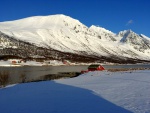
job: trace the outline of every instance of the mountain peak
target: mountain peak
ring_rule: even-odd
[[[105,32],[109,33],[114,34],[114,33],[102,27],[93,25],[88,29],[91,29],[99,33]]]
[[[77,20],[65,15],[61,14],[56,14],[58,15],[41,16],[35,16],[26,18],[13,21],[1,22],[0,23],[0,30],[2,29],[13,31],[11,30],[22,29],[44,29],[42,28],[48,29],[57,25],[58,26],[64,26],[65,23],[67,25],[68,24],[72,26],[75,26],[77,24],[82,25],[80,24],[82,23]]]
[[[126,36],[130,34],[135,34],[135,32],[133,32],[130,28],[129,30],[125,30],[121,31],[117,34],[118,36],[123,37],[125,34]]]
[[[119,32],[128,33],[135,33],[130,29],[121,31]]]

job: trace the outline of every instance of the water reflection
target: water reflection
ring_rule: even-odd
[[[11,84],[21,82],[25,82],[38,80],[42,80],[45,75],[52,74],[58,74],[60,72],[80,72],[82,70],[87,70],[88,66],[86,65],[83,66],[79,65],[77,66],[32,66],[16,67],[0,67],[0,75],[3,75],[3,73],[7,73],[7,74],[5,74],[6,76],[8,73],[9,78],[8,76],[8,83]],[[103,65],[105,69],[109,69],[116,68],[114,69],[119,68],[117,69],[124,68],[150,68],[150,65]],[[0,77],[0,79],[3,79],[1,77]],[[1,83],[2,81],[0,80],[0,81]]]

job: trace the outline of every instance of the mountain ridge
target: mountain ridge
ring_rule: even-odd
[[[144,35],[143,34],[139,35],[130,30],[128,30],[122,31],[117,34],[114,33],[104,28],[92,25],[91,27],[88,27],[80,22],[80,21],[67,16],[61,14],[61,15],[39,16],[34,17],[30,17],[23,19],[14,21],[4,22],[0,22],[0,31],[6,35],[13,38],[17,40],[19,40],[33,44],[38,47],[42,47],[43,48],[56,50],[62,52],[81,55],[87,56],[88,54],[89,56],[104,57],[111,58],[112,56],[116,58],[123,59],[132,59],[145,60],[149,61],[150,59],[150,41],[148,37]],[[5,48],[3,43],[1,43],[1,48]]]

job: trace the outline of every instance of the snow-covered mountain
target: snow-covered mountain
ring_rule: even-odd
[[[38,16],[12,21],[4,22],[0,22],[0,34],[4,34],[0,36],[0,48],[12,48],[19,49],[19,47],[14,45],[12,40],[24,42],[33,45],[37,48],[45,48],[46,50],[50,49],[52,50],[56,50],[57,52],[74,54],[92,57],[101,58],[114,59],[118,60],[115,58],[122,59],[133,59],[150,60],[150,38],[149,38],[144,35],[139,35],[130,30],[128,30],[122,31],[117,34],[103,28],[96,26],[93,25],[89,28],[83,24],[79,21],[68,16],[62,15],[53,15],[49,16]]]

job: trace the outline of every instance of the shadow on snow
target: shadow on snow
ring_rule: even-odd
[[[16,85],[16,86],[4,89],[0,89],[0,112],[5,113],[130,113],[130,111],[126,110],[125,109],[115,105],[112,103],[98,96],[94,95],[92,91],[76,87],[60,84],[56,83],[53,81],[48,81],[46,82],[31,83]]]

